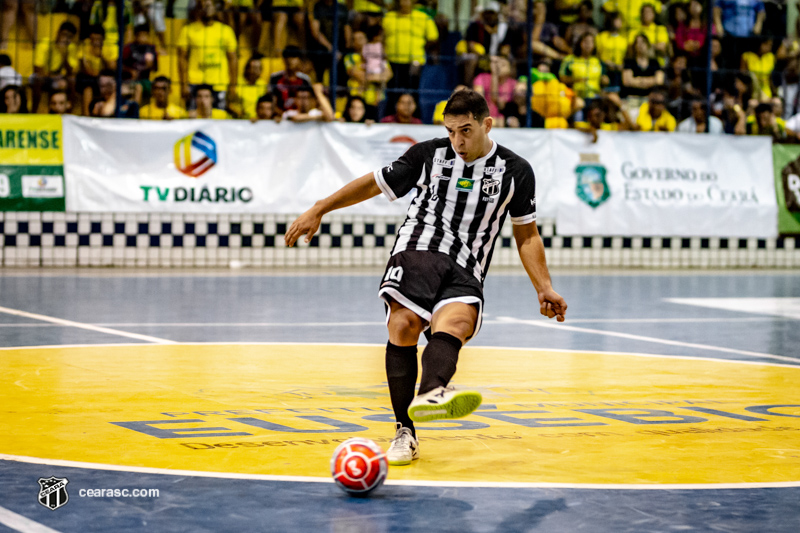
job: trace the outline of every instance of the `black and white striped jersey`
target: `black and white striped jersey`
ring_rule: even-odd
[[[535,179],[532,168],[526,160],[495,142],[487,155],[468,164],[454,152],[448,137],[417,143],[395,162],[374,172],[375,180],[384,194],[393,201],[416,189],[405,220],[398,232],[392,255],[408,250],[431,251],[447,254],[483,282],[488,269],[496,239],[509,212],[513,224],[522,225],[534,222],[536,218]]]

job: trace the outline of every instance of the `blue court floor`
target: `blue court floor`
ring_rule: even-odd
[[[371,532],[428,531],[479,532],[800,532],[800,478],[791,482],[698,487],[552,486],[485,484],[391,482],[368,498],[349,498],[331,482],[267,479],[196,473],[154,473],[69,465],[30,456],[21,459],[2,455],[2,440],[13,438],[14,428],[4,427],[0,439],[0,531],[43,532],[157,531],[162,532],[270,531]],[[246,270],[215,271],[29,270],[0,270],[0,348],[39,346],[183,343],[255,343],[386,344],[383,303],[376,297],[381,271],[325,271],[275,272]],[[539,316],[536,294],[523,271],[496,269],[487,276],[483,329],[469,346],[625,353],[716,360],[729,360],[800,367],[800,272],[774,271],[701,272],[697,271],[553,271],[554,288],[568,301],[567,321],[561,325]],[[160,489],[158,498],[82,498],[71,490],[69,503],[51,512],[37,501],[39,477],[68,477],[71,487],[144,487]],[[794,465],[800,462],[800,439],[788,434],[785,447],[795,449]],[[12,372],[5,363],[0,349],[0,372]],[[799,385],[792,403],[800,404]]]

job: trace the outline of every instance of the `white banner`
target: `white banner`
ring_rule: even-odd
[[[160,121],[141,121],[64,117],[64,152],[68,210],[82,212],[300,213],[312,206],[315,201],[335,191],[351,180],[387,163],[387,158],[366,151],[362,153],[326,142],[325,128],[312,124],[200,120]],[[350,213],[399,215],[405,212],[404,205],[391,205],[385,198],[379,197],[352,209]],[[406,142],[396,142],[389,146],[398,157],[411,145]],[[338,125],[354,135],[365,128],[357,125]]]
[[[447,135],[444,127],[410,125],[306,124],[210,120],[142,121],[65,117],[63,127],[67,210],[81,212],[300,213],[355,178],[393,162],[414,143]],[[537,212],[540,217],[556,218],[559,235],[610,235],[768,237],[777,235],[777,206],[771,173],[772,151],[768,138],[671,134],[601,134],[597,143],[591,143],[588,135],[573,131],[494,129],[489,136],[531,162],[537,181]],[[408,199],[391,203],[382,196],[345,210],[351,214],[400,216],[405,213]]]
[[[81,212],[109,212],[298,213],[305,211],[317,200],[334,192],[351,180],[387,165],[401,156],[413,143],[447,135],[442,126],[378,124],[370,127],[356,124],[306,124],[236,121],[188,120],[165,122],[64,117],[64,161],[67,178],[67,210]],[[497,129],[490,134],[496,141],[516,151],[530,161],[536,173],[541,216],[555,217],[555,205],[544,192],[552,174],[549,133],[542,130],[525,132]],[[374,199],[346,209],[349,214],[403,215],[409,201],[388,202],[382,195]]]
[[[583,133],[571,131],[553,131],[553,158],[560,185],[557,189],[557,232],[563,235],[685,236],[757,237],[764,238],[777,236],[777,203],[771,178],[772,158],[771,140],[766,137],[746,137],[665,133],[608,133],[600,135],[597,143],[591,143]]]

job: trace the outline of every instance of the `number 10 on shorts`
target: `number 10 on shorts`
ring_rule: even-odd
[[[396,267],[389,267],[385,276],[384,281],[385,282],[391,281],[400,282],[402,278],[403,274],[403,269],[400,265]]]

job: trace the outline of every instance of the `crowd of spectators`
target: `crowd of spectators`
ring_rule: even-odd
[[[800,125],[800,26],[788,33],[786,3],[751,0],[606,0],[532,0],[532,40],[528,43],[526,0],[456,2],[443,10],[435,0],[221,0],[191,0],[188,18],[174,37],[167,33],[167,22],[175,16],[175,0],[55,0],[53,10],[67,15],[52,38],[38,38],[34,2],[4,1],[0,29],[0,113],[45,113],[166,120],[189,118],[387,123],[441,123],[442,103],[423,116],[423,78],[431,65],[453,83],[435,83],[437,100],[445,100],[450,91],[471,88],[485,95],[496,127],[524,127],[531,118],[533,127],[578,129],[596,138],[599,130],[769,135],[779,142],[796,141]],[[17,37],[35,43],[32,75],[22,77],[7,52],[14,23]],[[117,24],[120,4],[125,27]],[[528,52],[534,60],[528,72]]]

